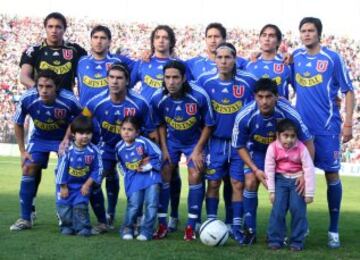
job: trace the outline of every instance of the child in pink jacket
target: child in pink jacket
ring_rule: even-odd
[[[315,187],[315,170],[313,162],[309,153],[304,144],[297,139],[297,130],[295,125],[290,119],[286,119],[279,122],[277,126],[277,139],[268,146],[265,161],[265,171],[267,178],[268,190],[270,194],[270,200],[273,205],[267,233],[268,241],[268,247],[275,250],[282,248],[286,232],[286,224],[285,220],[286,214],[289,208],[291,215],[291,226],[290,247],[292,251],[299,251],[303,249],[304,245],[304,238],[308,228],[306,213],[306,204],[313,202]],[[296,179],[300,177],[305,179],[305,196],[296,192]]]

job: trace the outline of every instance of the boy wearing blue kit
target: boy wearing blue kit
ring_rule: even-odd
[[[91,235],[91,229],[89,212],[88,210],[89,198],[91,187],[94,182],[101,185],[102,171],[103,170],[100,152],[96,146],[91,143],[93,124],[91,118],[80,115],[75,119],[71,125],[71,132],[74,137],[74,141],[66,153],[59,159],[56,177],[56,199],[57,209],[60,220],[60,230],[61,234],[66,235],[76,234],[82,236],[87,236]]]

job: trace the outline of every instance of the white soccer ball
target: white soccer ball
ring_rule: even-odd
[[[220,220],[216,219],[209,219],[202,224],[200,228],[200,239],[202,243],[208,246],[221,246],[225,244],[229,236],[228,229],[225,223]]]

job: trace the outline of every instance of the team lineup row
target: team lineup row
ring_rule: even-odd
[[[107,215],[109,220],[113,221],[119,188],[119,182],[115,167],[117,160],[124,161],[136,154],[125,140],[125,154],[123,159],[116,151],[116,144],[122,140],[125,116],[132,116],[140,120],[140,132],[160,145],[163,161],[156,209],[159,226],[153,237],[164,238],[168,231],[167,218],[170,190],[176,190],[176,168],[181,152],[187,156],[189,176],[188,220],[184,240],[195,240],[195,229],[200,213],[204,195],[203,172],[207,180],[206,209],[208,218],[216,218],[221,180],[225,180],[229,189],[225,189],[226,216],[234,238],[241,244],[253,244],[256,240],[257,191],[260,181],[266,188],[269,181],[265,166],[265,156],[268,147],[275,139],[279,119],[289,119],[294,125],[278,132],[278,138],[284,132],[294,131],[292,145],[284,153],[289,153],[294,146],[304,155],[308,151],[317,166],[325,171],[329,192],[328,199],[330,212],[329,241],[328,245],[333,248],[340,246],[338,231],[338,221],[342,190],[338,174],[339,164],[340,130],[342,126],[343,142],[349,141],[352,137],[353,88],[343,61],[338,54],[320,45],[322,26],[319,19],[308,17],[302,20],[299,27],[301,38],[305,47],[294,52],[288,66],[277,53],[281,38],[281,32],[276,25],[265,25],[260,34],[261,55],[251,62],[237,57],[234,46],[226,42],[226,29],[219,23],[210,24],[206,29],[207,55],[194,58],[184,63],[171,57],[175,42],[175,35],[169,26],[158,26],[151,35],[151,53],[150,58],[134,62],[122,55],[113,55],[108,52],[111,40],[111,32],[105,26],[96,26],[91,33],[92,55],[80,57],[85,54],[80,46],[64,42],[62,36],[66,28],[66,20],[61,14],[52,13],[43,21],[48,36],[44,42],[25,51],[21,60],[21,80],[27,87],[37,86],[22,96],[15,118],[15,132],[24,163],[20,192],[22,217],[10,228],[17,230],[30,227],[32,204],[41,175],[41,169],[46,167],[48,151],[57,151],[61,140],[61,150],[73,151],[64,149],[70,141],[70,131],[65,135],[66,128],[83,107],[83,115],[96,119],[95,124],[98,128],[103,169],[100,175],[106,178],[108,201]],[[133,208],[141,208],[138,200],[155,200],[157,180],[152,172],[160,171],[157,164],[145,156],[123,165],[123,172],[142,172],[143,167],[148,174],[125,174],[125,188],[128,197],[127,220],[122,233],[123,238],[132,238],[134,219],[143,213]],[[310,202],[313,195],[313,182],[302,165],[309,165],[308,160],[302,161],[295,154],[282,158],[288,161],[283,168],[276,167],[275,190],[270,190],[275,212],[285,214],[278,205],[277,198],[286,195],[278,193],[277,183],[290,180],[291,188],[297,187],[306,200],[290,201],[290,206],[301,202]],[[106,217],[101,187],[93,182],[89,198],[99,223],[98,228],[105,229]],[[297,213],[300,221],[292,227],[291,249],[302,250],[307,226],[305,209]],[[140,240],[148,240],[153,236],[150,223],[154,224],[154,209],[147,202]],[[282,247],[285,234],[280,220],[278,229],[268,230],[269,246],[275,249]],[[23,121],[27,113],[34,119],[35,130],[25,151]],[[71,89],[76,74],[80,104],[70,92],[62,90],[50,99],[51,86]],[[346,114],[343,128],[336,100],[339,91],[345,94]],[[296,109],[287,102],[289,82],[293,87],[297,98]],[[72,177],[84,174],[77,165],[57,168],[68,172]],[[138,150],[149,150],[156,145],[146,138],[138,143],[143,145]],[[67,203],[74,207],[73,213],[84,211],[75,208],[75,204],[84,204],[75,199]],[[137,94],[127,88],[134,86],[138,82],[142,82]],[[296,141],[296,135],[308,148],[304,150]],[[56,72],[57,78],[51,76],[48,69]],[[140,157],[148,154],[136,150]],[[36,83],[33,77],[34,73],[39,76]]]

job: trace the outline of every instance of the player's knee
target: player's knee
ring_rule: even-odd
[[[245,188],[250,191],[256,191],[258,186],[258,182],[255,175],[251,173],[252,174],[247,174],[245,177]]]
[[[38,165],[34,164],[25,164],[22,168],[23,177],[24,176],[36,176],[37,174],[41,174],[39,173],[40,167]]]
[[[333,182],[339,180],[340,178],[338,173],[332,173],[326,172],[325,177],[326,177],[326,181],[329,183],[329,182]]]

